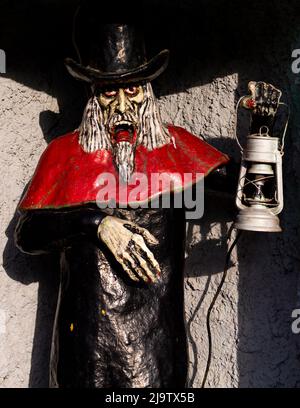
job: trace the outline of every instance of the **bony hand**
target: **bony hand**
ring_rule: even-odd
[[[142,280],[148,283],[151,282],[156,282],[160,275],[161,271],[158,263],[154,257],[153,253],[149,250],[145,242],[151,245],[156,245],[159,243],[156,239],[148,230],[138,226],[135,223],[112,216],[106,216],[99,225],[98,230],[98,236],[108,247],[116,259],[122,266],[124,270],[132,280],[137,281]]]
[[[248,88],[250,92],[250,95],[243,97],[241,103],[244,108],[252,110],[254,115],[261,116],[275,116],[277,111],[281,96],[282,92],[271,84],[265,82],[261,82],[249,81]]]

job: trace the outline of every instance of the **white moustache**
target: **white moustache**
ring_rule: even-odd
[[[138,119],[134,113],[130,112],[125,113],[123,114],[113,114],[108,120],[108,128],[111,129],[117,124],[119,124],[123,122],[126,122],[131,124],[135,126],[138,122]]]

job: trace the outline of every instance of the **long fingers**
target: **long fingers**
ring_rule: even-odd
[[[157,281],[161,273],[160,267],[153,254],[146,245],[144,240],[142,236],[138,234],[133,234],[126,251],[122,254],[121,259],[117,259],[122,265],[124,269],[132,280],[133,274],[136,280],[140,279],[147,283],[151,282],[153,283]],[[128,272],[130,269],[130,273]]]
[[[138,260],[141,267],[146,273],[149,278],[150,278],[152,282],[155,282],[160,275],[161,271],[159,265],[154,256],[152,252],[148,249],[142,236],[137,234],[133,234],[132,239],[133,244],[131,248],[134,255]]]
[[[145,270],[140,266],[140,262],[137,258],[136,261],[134,258],[136,257],[130,255],[127,253],[124,254],[124,259],[127,261],[128,265],[127,269],[130,269],[131,274],[137,275],[137,276],[145,282],[148,283],[153,280],[147,275],[147,274]],[[140,280],[136,277],[135,275],[135,280]],[[132,278],[130,274],[129,276]],[[129,272],[127,271],[126,271],[127,273]],[[132,272],[133,270],[134,272],[134,273]]]
[[[124,270],[132,280],[138,282],[139,280],[139,279],[132,271],[132,265],[128,265],[128,262],[126,262],[126,256],[122,255],[124,256],[116,257],[116,259],[121,265]]]

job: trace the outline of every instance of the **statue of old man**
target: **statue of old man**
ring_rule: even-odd
[[[185,229],[185,209],[173,205],[163,206],[159,198],[167,194],[171,197],[183,193],[199,182],[208,174],[228,162],[228,157],[182,128],[162,123],[151,83],[167,66],[169,53],[165,49],[148,61],[145,54],[143,38],[137,27],[129,24],[103,24],[98,30],[101,47],[98,54],[84,64],[67,58],[66,63],[69,73],[90,85],[91,93],[79,128],[52,141],[43,154],[28,188],[18,208],[20,216],[16,231],[16,244],[24,253],[37,254],[59,251],[61,261],[61,280],[53,335],[50,368],[50,387],[180,387],[185,385],[187,373],[187,353],[183,304],[183,272]],[[154,175],[158,176],[159,182],[151,183]],[[156,198],[156,206],[149,205]]]

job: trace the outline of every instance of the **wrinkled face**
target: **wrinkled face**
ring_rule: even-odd
[[[113,150],[114,162],[123,180],[127,182],[130,178],[135,166],[134,162],[135,156],[135,148],[140,125],[139,120],[141,107],[146,97],[142,85],[137,86],[129,86],[125,88],[113,88],[101,91],[98,95],[98,99],[103,116],[103,122],[107,135],[109,135]]]
[[[106,130],[110,137],[113,144],[121,142],[128,142],[135,145],[135,142],[139,127],[139,110],[144,100],[145,95],[144,94],[143,88],[140,84],[139,86],[129,86],[126,88],[121,88],[109,89],[101,92],[98,98],[104,117],[104,123]]]
[[[152,89],[151,84],[148,82],[142,85],[134,85],[123,87],[117,86],[107,89],[99,88],[97,84],[93,84],[91,91],[93,95],[86,106],[80,127],[79,138],[79,142],[84,151],[88,153],[94,152],[100,149],[111,151],[114,163],[123,181],[127,182],[130,178],[135,168],[135,155],[139,144],[148,150],[152,150],[171,142],[170,136],[167,129],[163,125]]]

